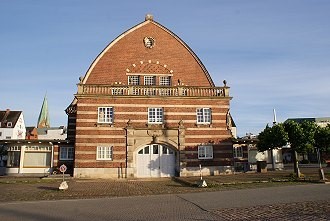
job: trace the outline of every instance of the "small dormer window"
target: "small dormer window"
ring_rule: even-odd
[[[156,85],[156,80],[155,76],[144,76],[144,85]]]
[[[8,128],[12,127],[12,122],[7,122],[7,126]]]
[[[131,85],[139,85],[140,83],[140,79],[138,75],[134,75],[132,76],[128,76],[128,84]]]
[[[171,77],[169,76],[160,76],[159,79],[159,85],[164,86],[171,86]]]

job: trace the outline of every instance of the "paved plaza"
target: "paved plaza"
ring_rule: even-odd
[[[330,185],[326,184],[308,184],[304,185],[299,185],[283,186],[264,188],[223,191],[176,194],[170,194],[146,196],[121,197],[90,199],[78,199],[66,200],[44,201],[4,202],[0,204],[0,220],[10,220],[14,221],[19,220],[74,220],[147,220],[322,220],[329,220],[330,214]]]
[[[208,184],[208,188],[199,188],[195,186],[201,178],[197,177],[184,177],[172,179],[168,178],[158,179],[74,179],[66,176],[69,187],[66,191],[57,190],[62,180],[62,176],[47,178],[25,177],[0,177],[0,187],[1,191],[0,204],[0,220],[90,220],[237,220],[330,220],[330,184],[319,182],[318,172],[317,168],[302,168],[303,178],[299,182],[292,180],[292,170],[270,171],[266,173],[240,173],[236,174],[204,177]],[[325,171],[329,177],[328,167]]]

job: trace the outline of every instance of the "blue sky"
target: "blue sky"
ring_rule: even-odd
[[[146,1],[66,0],[49,1],[45,0],[1,0],[0,5],[0,109],[24,110],[26,125],[36,125],[44,95],[47,94],[52,126],[66,125],[67,118],[64,109],[72,102],[79,76],[84,76],[90,64],[106,45],[123,32],[144,20],[145,14],[150,13],[154,15],[154,19],[175,33],[192,48],[207,68],[217,86],[222,86],[222,82],[225,78],[231,88],[231,112],[237,125],[239,136],[249,132],[257,134],[268,124],[272,122],[273,108],[276,109],[278,122],[284,121],[288,118],[307,117],[330,117],[330,0],[205,0],[201,1],[191,0]]]

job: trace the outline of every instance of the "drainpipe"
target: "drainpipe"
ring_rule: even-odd
[[[127,172],[128,164],[128,130],[126,127],[126,147],[125,162],[125,178],[129,177],[128,176],[128,170]]]

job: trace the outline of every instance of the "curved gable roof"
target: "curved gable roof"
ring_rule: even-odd
[[[81,83],[86,84],[111,84],[117,81],[126,82],[128,73],[138,69],[143,72],[148,69],[150,73],[158,74],[159,71],[172,72],[174,77],[187,85],[196,86],[215,86],[207,70],[200,60],[187,44],[171,31],[165,27],[151,19],[146,19],[145,21],[135,26],[121,34],[109,44],[105,48],[96,58],[92,63],[89,68]],[[146,48],[142,39],[149,36],[155,38],[155,47],[151,48]],[[193,85],[198,83],[201,85]]]

